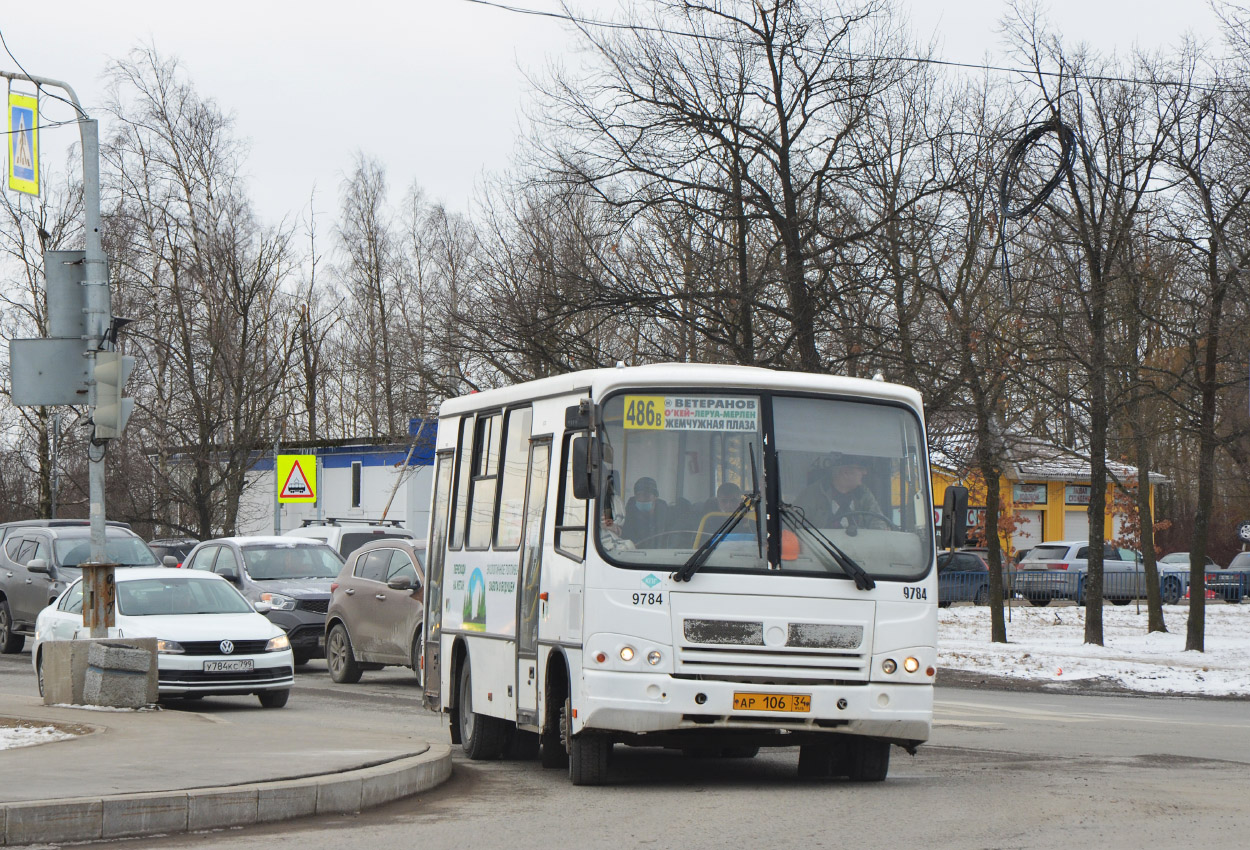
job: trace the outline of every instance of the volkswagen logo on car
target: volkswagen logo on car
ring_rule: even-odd
[[[234,650],[234,645],[232,641],[228,640],[224,640],[218,645],[222,654],[231,654]]]

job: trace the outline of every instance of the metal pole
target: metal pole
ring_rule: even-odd
[[[281,532],[281,526],[280,511],[281,505],[279,499],[282,482],[279,481],[278,465],[279,445],[279,440],[276,436],[273,450],[274,466],[274,536],[280,536]]]
[[[85,232],[85,296],[86,354],[88,365],[89,404],[94,409],[96,402],[94,370],[96,353],[103,348],[111,319],[110,296],[101,230],[98,123],[84,112],[74,89],[64,81],[18,73],[0,71],[0,78],[32,82],[37,86],[60,88],[68,94],[70,103],[78,113],[82,147]],[[90,637],[106,637],[113,618],[111,600],[112,566],[106,563],[105,529],[105,442],[96,443],[94,438],[88,448],[89,474],[90,563],[101,567],[84,570],[84,612],[90,609],[102,612],[104,616],[91,617]]]
[[[58,412],[53,415],[52,451],[52,457],[50,491],[51,500],[50,511],[50,518],[56,520],[59,496],[59,437],[61,422],[61,414]]]

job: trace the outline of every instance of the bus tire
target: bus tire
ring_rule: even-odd
[[[540,760],[543,767],[549,769],[568,769],[568,752],[564,745],[563,722],[563,709],[565,702],[563,692],[549,683],[544,712],[545,716],[540,737],[541,747]]]
[[[613,744],[605,735],[585,732],[570,739],[569,754],[569,776],[574,786],[601,785],[607,781],[608,765]]]
[[[812,779],[819,779],[831,777],[833,773],[834,751],[832,745],[826,744],[812,744],[799,746],[798,777]]]
[[[475,712],[472,701],[472,687],[470,662],[466,654],[461,667],[459,690],[457,696],[457,709],[463,751],[470,760],[488,760],[500,758],[506,742],[506,724],[500,719]]]
[[[864,738],[850,742],[847,766],[847,777],[853,782],[882,782],[888,774],[890,755],[890,742]]]

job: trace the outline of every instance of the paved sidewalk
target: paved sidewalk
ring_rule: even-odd
[[[71,740],[0,751],[0,815],[0,835],[9,844],[116,837],[222,827],[322,813],[355,811],[433,787],[451,775],[450,748],[407,735],[402,730],[345,728],[326,721],[316,722],[271,709],[251,723],[248,714],[215,715],[182,709],[132,712],[100,711],[44,706],[38,697],[0,693],[0,717],[80,727],[86,733]]]

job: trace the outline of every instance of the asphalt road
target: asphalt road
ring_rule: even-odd
[[[754,760],[697,760],[658,750],[616,748],[613,788],[573,788],[559,772],[545,771],[535,762],[469,762],[458,756],[452,781],[432,793],[352,817],[326,817],[267,827],[107,844],[117,850],[172,848],[369,848],[379,850],[423,848],[743,848],[1055,848],[1242,848],[1250,846],[1250,703],[1245,701],[1093,696],[938,687],[935,738],[913,758],[895,748],[889,780],[877,785],[802,781],[795,776],[796,750],[765,751]],[[253,699],[210,699],[197,704],[196,711],[222,713],[236,722],[280,723],[285,711],[323,715],[327,736],[344,723],[427,731],[431,740],[446,740],[446,726],[420,709],[418,689],[409,670],[368,673],[357,686],[335,686],[317,661],[301,677],[287,709],[261,712]],[[0,658],[0,690],[33,688],[27,655]]]

